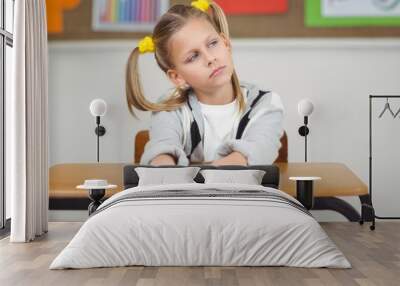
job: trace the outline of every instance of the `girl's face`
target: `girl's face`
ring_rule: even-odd
[[[212,91],[216,88],[230,83],[233,72],[233,65],[230,42],[224,34],[219,34],[215,29],[207,20],[201,19],[190,19],[188,23],[172,36],[169,43],[169,50],[174,68],[168,70],[167,74],[174,84],[178,87],[188,85],[194,89],[205,91]]]

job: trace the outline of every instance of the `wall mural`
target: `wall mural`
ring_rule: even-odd
[[[64,11],[76,9],[79,5],[81,0],[47,0],[46,3],[47,17],[48,33],[62,33],[64,30],[63,15]]]

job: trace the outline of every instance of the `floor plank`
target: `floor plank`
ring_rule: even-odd
[[[49,232],[45,235],[30,243],[9,243],[9,238],[0,239],[0,285],[4,286],[11,285],[83,285],[87,286],[92,285],[178,286],[182,285],[205,286],[225,285],[232,286],[294,285],[314,286],[325,285],[372,286],[383,286],[399,285],[398,273],[400,273],[400,221],[385,222],[378,222],[376,231],[370,231],[368,224],[361,226],[356,223],[343,222],[325,223],[320,223],[330,237],[343,252],[352,264],[353,269],[316,269],[281,267],[145,267],[141,266],[74,270],[64,270],[50,271],[48,267],[52,261],[67,244],[83,224],[79,222],[49,222]]]

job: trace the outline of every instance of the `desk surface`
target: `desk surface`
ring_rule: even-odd
[[[108,183],[117,185],[117,188],[113,189],[107,189],[106,192],[105,197],[109,197],[114,194],[123,190],[123,169],[124,163],[67,163],[63,164],[58,164],[50,167],[49,174],[49,196],[52,198],[87,198],[88,195],[86,190],[75,189],[77,185],[83,184],[85,179],[106,179]]]
[[[347,196],[358,196],[368,194],[368,187],[347,167],[341,163],[275,163],[280,169],[280,189],[294,196],[296,183],[288,178],[292,176],[318,176],[322,179],[314,182],[314,193],[316,197]],[[109,183],[118,185],[118,188],[111,190],[107,190],[106,197],[123,190],[123,167],[126,163],[69,163],[67,164],[59,164],[51,167],[49,172],[50,186],[49,193],[50,197],[87,197],[87,192],[84,190],[77,190],[75,186],[83,183],[84,179],[107,179]]]
[[[289,177],[294,176],[314,176],[321,177],[321,180],[314,181],[314,196],[319,197],[344,196],[359,196],[368,194],[368,187],[362,182],[360,178],[353,173],[345,164],[339,163],[312,163],[308,162],[306,163],[276,163],[280,170],[280,184],[279,188],[289,194],[294,196],[296,192],[296,182],[289,180]]]

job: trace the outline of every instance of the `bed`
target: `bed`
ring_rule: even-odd
[[[52,262],[49,269],[112,267],[135,265],[154,266],[276,266],[350,268],[349,262],[312,216],[297,200],[278,189],[279,181],[279,169],[276,165],[260,166],[197,166],[202,170],[212,169],[245,171],[250,169],[265,171],[260,184],[216,183],[205,183],[202,175],[198,173],[192,183],[144,185],[139,185],[138,165],[126,165],[124,169],[124,191],[117,193],[108,199],[91,215],[71,241]]]

